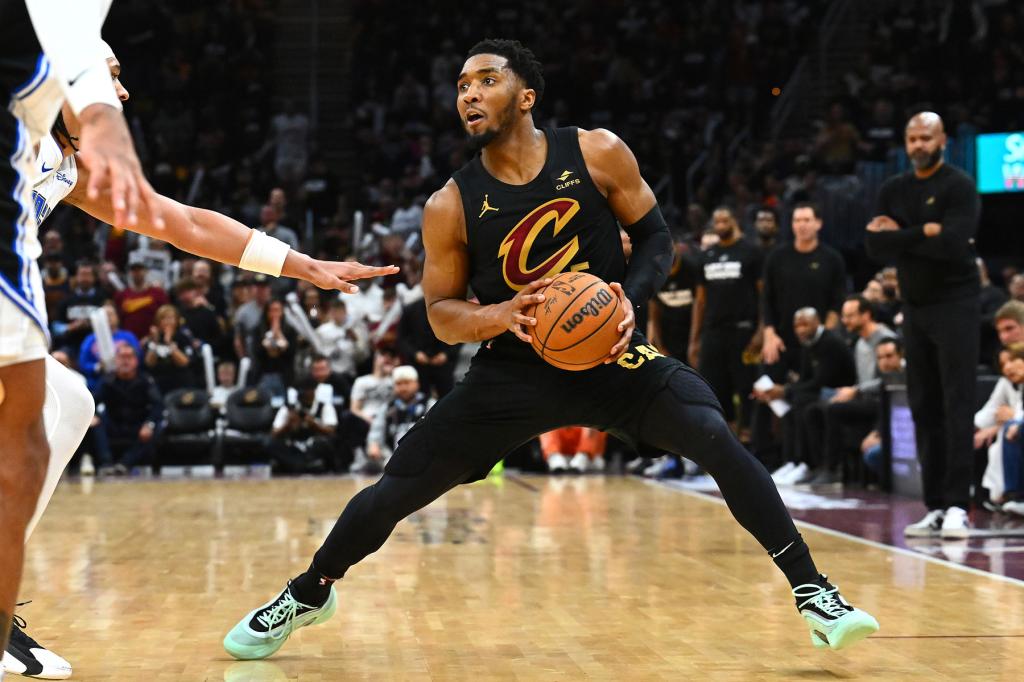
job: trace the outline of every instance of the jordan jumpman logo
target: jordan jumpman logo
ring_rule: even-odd
[[[482,218],[487,211],[496,211],[500,210],[489,205],[488,199],[488,195],[486,194],[483,202],[481,211],[478,218]]]

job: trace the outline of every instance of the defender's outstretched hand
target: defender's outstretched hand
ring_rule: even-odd
[[[400,269],[396,266],[369,266],[353,261],[324,261],[311,258],[295,251],[291,251],[286,259],[281,275],[303,279],[322,289],[339,290],[345,293],[356,293],[359,288],[350,281],[396,274]]]

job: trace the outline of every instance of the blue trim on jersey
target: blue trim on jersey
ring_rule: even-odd
[[[15,150],[8,160],[18,179],[11,196],[14,204],[19,210],[13,226],[14,237],[12,247],[18,261],[18,287],[9,281],[6,273],[0,271],[0,290],[20,308],[37,324],[49,342],[49,334],[45,318],[35,306],[31,278],[32,260],[26,257],[24,250],[24,242],[27,237],[27,218],[31,215],[30,208],[23,205],[21,201],[22,189],[25,183],[20,166],[22,157],[26,151],[27,136],[23,124],[20,120],[16,120],[16,137]]]
[[[45,82],[50,70],[50,64],[44,53],[40,53],[36,63],[35,69],[31,77],[23,84],[14,89],[12,96],[17,99],[23,99],[29,96]]]
[[[41,319],[39,312],[35,307],[28,302],[12,287],[4,276],[0,273],[0,293],[4,294],[30,318],[35,322],[42,332],[48,343],[50,339],[49,332],[45,320]]]

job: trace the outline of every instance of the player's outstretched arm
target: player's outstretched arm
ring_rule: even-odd
[[[430,323],[438,338],[448,344],[484,341],[495,337],[506,331],[512,331],[521,340],[530,344],[529,329],[536,324],[536,320],[523,314],[523,309],[544,299],[543,295],[534,292],[550,283],[550,279],[539,280],[530,284],[509,301],[491,305],[481,305],[466,300],[469,277],[469,257],[465,232],[465,221],[460,194],[454,182],[450,181],[430,198],[424,207],[423,220],[423,237],[425,256],[422,284]]]
[[[139,219],[133,231],[168,242],[183,251],[238,267],[255,231],[232,219],[216,212],[185,205],[158,194],[156,198],[162,220],[160,225],[155,224],[145,204],[140,206]],[[323,289],[336,289],[349,294],[358,290],[350,281],[393,274],[399,270],[396,266],[373,267],[354,262],[334,262],[317,260],[295,250],[288,250],[279,273],[271,273],[305,280]],[[88,171],[80,167],[79,182],[65,200],[104,222],[112,222],[114,213],[109,191],[92,198],[86,190]]]

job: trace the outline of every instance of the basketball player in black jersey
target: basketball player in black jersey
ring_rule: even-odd
[[[570,129],[538,130],[531,114],[544,92],[541,68],[531,52],[513,40],[486,40],[472,48],[459,76],[457,107],[472,146],[482,151],[427,201],[423,221],[425,256],[423,286],[430,322],[439,338],[449,343],[484,341],[464,379],[406,434],[379,480],[353,497],[307,570],[270,601],[246,615],[224,638],[225,649],[236,658],[255,659],[273,655],[295,628],[327,620],[338,606],[333,583],[384,543],[398,522],[459,484],[482,478],[506,453],[540,433],[570,424],[597,427],[631,443],[643,443],[693,459],[715,477],[733,515],[752,533],[787,576],[816,646],[840,649],[878,629],[871,615],[850,606],[817,570],[766,470],[735,440],[707,383],[680,361],[660,354],[634,327],[632,313],[619,325],[622,335],[603,364],[587,371],[567,372],[544,363],[529,346],[532,320],[523,309],[544,299],[538,291],[559,271],[585,270],[609,282],[628,311],[646,302],[663,283],[672,259],[672,243],[665,222],[629,148],[611,132]],[[619,223],[629,232],[634,249],[627,269],[618,233]],[[480,303],[465,300],[470,285]]]

